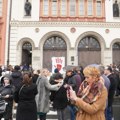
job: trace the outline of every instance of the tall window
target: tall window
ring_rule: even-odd
[[[72,0],[68,1],[70,2],[70,16],[75,16],[76,14],[75,15],[76,11],[76,0]]]
[[[88,11],[87,9],[88,16],[92,16],[93,14],[93,0],[88,0]]]
[[[46,16],[48,16],[49,12],[49,0],[44,0],[43,3],[43,14]]]
[[[66,16],[67,14],[67,0],[61,0],[61,14],[60,12],[61,16]]]
[[[96,14],[97,16],[101,16],[101,10],[102,12],[101,5],[101,0],[97,0],[97,2],[96,6],[97,4],[96,9]]]
[[[57,3],[58,5],[57,0],[52,0],[52,14],[53,16],[57,16],[58,9],[57,11],[58,7]]]
[[[2,6],[3,0],[0,0],[0,18],[2,15]]]
[[[81,16],[82,14],[82,17],[85,13],[85,7],[84,0],[79,0],[79,15]]]

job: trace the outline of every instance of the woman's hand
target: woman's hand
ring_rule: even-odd
[[[70,85],[69,88],[67,91],[67,95],[68,99],[75,101],[77,98],[77,96],[75,92]]]

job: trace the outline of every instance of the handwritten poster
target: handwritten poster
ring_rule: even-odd
[[[58,68],[59,72],[62,73],[63,73],[63,68],[65,65],[65,57],[52,57],[52,71],[54,74],[54,69],[57,68]]]

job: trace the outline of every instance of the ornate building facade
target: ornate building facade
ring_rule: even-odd
[[[120,16],[114,16],[113,9],[114,0],[27,0],[29,1],[23,0],[12,0],[11,24],[10,35],[9,64],[13,65],[20,64],[32,64],[33,68],[39,68],[46,67],[51,70],[52,65],[51,57],[65,57],[65,65],[80,65],[84,66],[95,63],[106,65],[113,63],[120,64]],[[7,55],[5,61],[7,61]],[[118,0],[118,5],[120,2]]]
[[[7,0],[0,0],[0,65],[4,65],[5,63],[4,64],[5,60],[4,62],[5,58],[5,49],[6,35],[6,26],[7,12]]]

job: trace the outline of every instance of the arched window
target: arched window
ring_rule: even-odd
[[[24,50],[32,51],[32,47],[31,43],[27,42],[25,42],[22,47],[23,51]]]
[[[84,38],[79,42],[78,46],[78,50],[96,50],[100,51],[101,49],[100,44],[97,39],[91,36],[88,36]]]
[[[118,43],[114,43],[113,46],[113,50],[120,50],[120,42],[116,42]]]
[[[53,37],[48,38],[44,44],[44,45],[43,49],[46,50],[50,49],[53,50],[53,49],[60,50],[66,50],[67,48],[66,43],[61,37],[55,36],[51,36]]]

